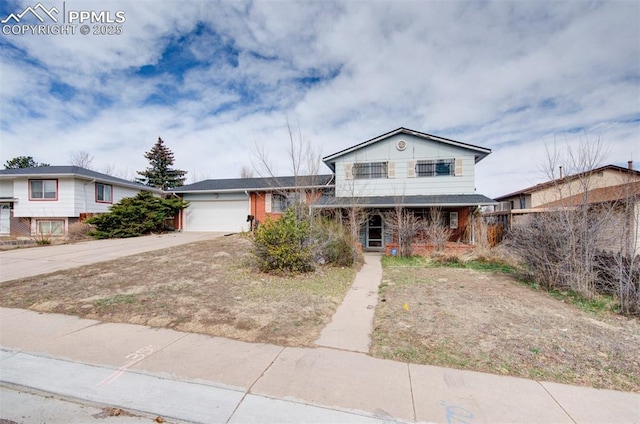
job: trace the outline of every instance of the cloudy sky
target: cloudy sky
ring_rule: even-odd
[[[244,164],[250,166],[255,143],[267,146],[281,174],[290,174],[285,158],[287,121],[300,128],[304,136],[325,156],[400,127],[404,127],[493,149],[493,153],[477,165],[476,192],[493,197],[542,181],[545,146],[576,146],[599,139],[608,152],[605,162],[625,166],[631,158],[640,170],[640,1],[591,2],[497,1],[168,1],[41,1],[45,9],[58,8],[58,18],[70,11],[107,11],[113,20],[117,11],[125,12],[120,35],[79,34],[52,35],[0,33],[0,162],[22,154],[56,165],[68,164],[71,153],[85,151],[94,156],[93,167],[100,172],[108,167],[129,179],[148,165],[144,156],[160,135],[175,154],[177,168],[189,171],[187,182],[208,178],[236,178]],[[0,9],[2,19],[38,2],[1,0]],[[31,15],[25,15],[20,24],[39,22]]]

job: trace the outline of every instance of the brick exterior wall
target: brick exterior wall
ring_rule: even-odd
[[[13,237],[27,237],[31,236],[31,218],[17,217],[13,217],[13,210],[11,210],[10,221],[10,235]]]

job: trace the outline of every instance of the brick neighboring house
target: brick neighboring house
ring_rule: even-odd
[[[475,192],[475,165],[492,152],[489,149],[403,128],[392,131],[323,158],[332,175],[294,177],[206,180],[170,190],[191,203],[183,213],[184,231],[217,231],[232,232],[250,229],[249,215],[262,222],[268,215],[277,216],[295,201],[302,200],[315,208],[339,210],[356,204],[367,211],[368,217],[360,232],[363,248],[370,250],[388,250],[394,246],[394,236],[386,227],[382,215],[399,205],[427,218],[432,207],[444,212],[444,223],[454,231],[453,241],[471,242],[469,230],[475,219],[474,211],[483,206],[495,204],[493,200]]]
[[[41,235],[60,236],[66,235],[70,224],[77,222],[85,215],[107,212],[111,205],[125,197],[131,197],[142,191],[150,191],[158,195],[163,194],[161,190],[94,171],[75,166],[48,166],[44,167],[9,169],[0,170],[0,235],[18,237],[24,237]]]

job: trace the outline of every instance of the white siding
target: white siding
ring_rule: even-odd
[[[75,186],[73,178],[58,178],[58,188],[57,192],[58,196],[58,200],[29,200],[29,184],[27,179],[15,180],[14,187],[14,197],[18,199],[14,206],[14,217],[70,217],[77,216],[75,213]],[[41,179],[50,179],[44,177]]]
[[[336,185],[336,197],[363,196],[392,196],[415,195],[444,194],[473,194],[475,190],[475,159],[473,151],[435,141],[425,140],[408,134],[398,134],[386,139],[362,148],[338,158],[335,165]],[[351,164],[359,162],[376,162],[387,161],[393,162],[394,178],[386,178],[362,180],[344,178],[349,174]],[[456,159],[456,168],[463,173],[455,176],[422,177],[414,176],[413,167],[416,161],[431,159]],[[396,148],[397,140],[404,140],[407,144],[405,149],[401,151]]]
[[[27,179],[13,180],[13,196],[18,199],[14,207],[14,216],[19,217],[79,217],[81,212],[96,213],[108,212],[111,203],[102,203],[96,202],[95,191],[95,182],[91,181],[72,178],[58,178],[58,200],[29,200],[29,184]],[[123,198],[135,196],[140,190],[116,185],[112,185],[113,204],[119,201]],[[56,179],[44,177],[40,179]]]
[[[105,183],[103,184],[112,185],[112,191],[113,203],[104,203],[96,201],[96,182],[92,181],[82,180],[77,179],[75,182],[75,214],[71,216],[79,216],[80,213],[101,213],[108,212],[111,206],[126,197],[135,197],[141,190]]]
[[[13,186],[14,182],[12,181],[0,181],[0,197],[13,197],[13,193],[14,191]]]

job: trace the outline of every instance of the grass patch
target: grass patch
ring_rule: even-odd
[[[477,260],[461,261],[455,256],[448,257],[441,259],[432,259],[420,256],[402,257],[382,256],[382,263],[383,267],[432,267],[430,268],[443,267],[465,269],[470,269],[489,272],[498,272],[511,274],[517,271],[511,266],[501,262]]]
[[[597,314],[605,312],[609,312],[614,310],[617,304],[613,296],[607,295],[597,295],[590,299],[586,298],[573,290],[564,291],[556,290],[549,290],[548,293],[553,297],[562,301],[576,306],[586,312]]]
[[[402,257],[396,256],[388,256],[386,255],[381,258],[383,267],[420,267],[431,266],[432,262],[427,258],[419,256]]]
[[[98,299],[94,301],[94,305],[99,308],[103,308],[115,305],[122,304],[133,304],[136,300],[136,294],[119,294],[117,295]]]

